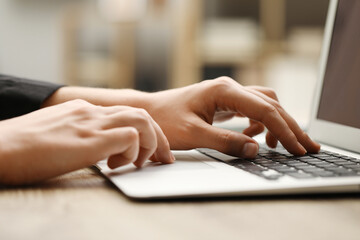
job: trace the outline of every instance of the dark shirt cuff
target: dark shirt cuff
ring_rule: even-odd
[[[2,75],[0,73],[0,120],[11,118],[18,116],[23,115],[36,110],[40,108],[42,103],[57,90],[63,86],[63,85],[20,78],[10,76]]]

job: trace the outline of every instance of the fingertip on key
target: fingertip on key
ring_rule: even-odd
[[[299,155],[303,155],[307,153],[307,151],[300,143],[296,144],[298,145],[299,153]]]
[[[257,144],[249,142],[247,143],[243,146],[243,148],[241,152],[241,156],[245,158],[255,158],[258,152],[258,148],[259,148]]]

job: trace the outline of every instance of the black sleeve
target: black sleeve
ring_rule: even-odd
[[[2,120],[26,114],[35,110],[39,109],[43,101],[45,100],[58,89],[64,85],[60,85],[51,83],[32,80],[3,75],[0,74],[0,120]]]

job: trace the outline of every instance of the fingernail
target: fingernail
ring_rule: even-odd
[[[247,158],[253,158],[257,155],[258,149],[258,148],[257,144],[253,143],[246,143],[243,147],[242,151],[241,153],[242,157]]]

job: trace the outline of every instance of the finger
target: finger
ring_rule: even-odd
[[[265,128],[265,126],[261,123],[251,120],[250,121],[250,126],[243,131],[243,133],[250,137],[253,137],[263,132]],[[267,132],[266,137],[266,142],[268,146],[272,148],[276,148],[278,140],[269,132]]]
[[[118,155],[113,155],[108,158],[108,163],[107,161],[108,166],[110,169],[114,169],[119,167],[124,166],[133,162],[133,160],[124,156],[121,154],[116,154]]]
[[[156,120],[151,119],[151,120],[157,136],[157,148],[154,154],[155,157],[157,161],[164,163],[173,163],[175,160],[175,158],[170,149],[170,145],[169,142],[166,137],[159,125],[154,121]]]
[[[153,150],[146,149],[142,147],[140,147],[138,158],[134,161],[134,165],[139,168],[141,168],[145,162],[147,160],[151,157],[153,152],[151,151]],[[141,143],[140,144],[141,146]]]
[[[108,116],[115,119],[115,126],[114,121],[110,120],[109,122],[105,123],[105,128],[113,127],[119,125],[133,125],[139,130],[140,134],[140,151],[138,159],[134,162],[135,166],[140,167],[144,164],[144,162],[150,158],[156,151],[157,160],[163,163],[172,163],[175,159],[173,155],[170,150],[170,146],[168,140],[159,126],[146,112],[140,110],[140,112],[134,112],[134,108],[120,108],[118,109],[114,107],[109,112],[115,111],[116,112]],[[119,114],[116,110],[122,110]],[[144,122],[145,119],[146,125]]]
[[[138,157],[139,151],[139,134],[136,128],[130,127],[121,127],[123,128],[110,129],[102,132],[100,136],[102,141],[102,145],[99,145],[99,149],[104,150],[105,154],[104,158],[108,157],[108,166],[113,169],[117,167],[122,166],[135,161]]]
[[[288,125],[291,130],[292,130],[300,144],[305,147],[305,148],[308,152],[317,153],[320,149],[320,145],[314,141],[304,132],[293,118],[279,105],[278,106],[278,102],[264,94],[254,91],[253,93],[264,99],[264,100],[273,105],[277,106],[277,109],[280,114],[284,119]],[[269,141],[274,142],[274,141],[270,135],[269,137]]]
[[[320,144],[319,144],[311,139],[308,135],[308,134],[303,131],[294,119],[289,116],[286,112],[281,111],[281,114],[287,115],[288,117],[287,121],[289,126],[295,134],[298,140],[305,148],[308,152],[313,153],[317,153],[319,152],[321,147]]]
[[[242,92],[235,92],[235,97],[227,96],[236,100],[233,107],[238,111],[243,114],[249,118],[263,123],[267,128],[282,144],[288,151],[296,155],[302,155],[306,153],[306,151],[302,145],[298,142],[297,138],[290,128],[287,123],[283,118],[275,107],[260,97],[243,88],[238,90]],[[222,106],[225,108],[227,106]],[[228,103],[227,107],[229,107]]]
[[[246,88],[254,90],[261,93],[274,100],[277,102],[279,102],[278,98],[276,94],[272,89],[260,86],[250,86],[246,87]],[[276,148],[278,141],[271,132],[268,132],[266,135],[266,142],[268,146],[272,148]]]
[[[197,142],[197,147],[202,148],[209,148],[217,150],[226,154],[246,158],[253,158],[257,155],[259,147],[257,143],[253,139],[249,137],[244,134],[237,132],[219,128],[206,124],[206,126],[201,127],[197,139],[193,140]]]
[[[250,137],[253,137],[263,132],[265,128],[263,124],[255,121],[253,120],[249,120],[250,124],[250,126],[243,131],[243,135],[244,134]]]
[[[266,137],[266,142],[268,146],[272,148],[276,148],[278,141],[271,133],[272,132],[267,132]]]
[[[136,167],[141,167],[146,160],[156,151],[158,142],[157,138],[157,134],[154,128],[152,123],[151,118],[147,113],[141,110],[128,109],[116,113],[108,115],[101,123],[103,129],[108,129],[120,127],[129,126],[135,127],[138,131],[140,136],[140,151],[137,159],[134,163]]]
[[[247,87],[246,87],[262,93],[263,94],[273,99],[278,102],[279,102],[279,100],[276,94],[272,89],[260,86],[249,86]],[[272,148],[276,148],[278,141],[271,132],[267,132],[266,137],[266,142],[268,146]]]
[[[153,162],[159,162],[157,159],[155,154],[154,154],[148,159],[151,160]]]
[[[151,122],[156,134],[157,146],[157,147],[154,153],[150,157],[144,158],[140,158],[134,162],[135,166],[140,167],[142,166],[147,159],[153,156],[156,160],[156,161],[164,163],[172,163],[175,161],[175,157],[173,155],[170,150],[170,145],[165,135],[157,123],[152,119],[151,118]]]

